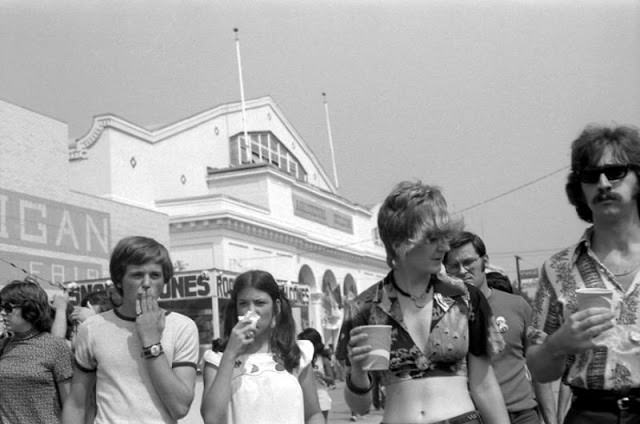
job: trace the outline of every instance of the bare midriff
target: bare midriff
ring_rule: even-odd
[[[446,377],[435,377],[401,380],[386,386],[386,397],[383,421],[385,424],[406,423],[433,423],[473,411],[475,407],[469,393],[467,376],[448,376]]]

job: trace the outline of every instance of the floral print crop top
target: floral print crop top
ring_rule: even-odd
[[[467,376],[467,364],[466,357],[468,353],[480,356],[490,355],[502,350],[504,342],[490,319],[491,311],[487,301],[478,289],[442,275],[433,276],[429,284],[433,286],[434,291],[431,330],[428,340],[427,351],[423,352],[414,342],[404,323],[397,291],[394,287],[392,271],[385,278],[365,291],[345,307],[345,317],[339,338],[336,354],[337,358],[348,362],[347,347],[351,329],[363,325],[387,324],[392,326],[390,359],[390,370],[382,372],[383,383],[388,384],[399,379],[415,379],[439,376]]]

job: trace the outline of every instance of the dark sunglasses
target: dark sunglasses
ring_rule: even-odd
[[[14,309],[20,307],[9,303],[2,303],[4,304],[0,304],[0,310],[4,310],[7,314],[10,314]]]
[[[598,182],[601,174],[604,174],[609,181],[616,181],[625,178],[629,170],[634,166],[627,164],[614,164],[610,165],[606,165],[599,167],[586,168],[578,173],[579,180],[583,183],[590,184],[594,184]]]

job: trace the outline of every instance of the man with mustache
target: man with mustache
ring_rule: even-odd
[[[640,278],[640,228],[639,205],[640,135],[637,128],[622,126],[612,127],[588,126],[571,145],[571,168],[566,186],[567,196],[581,219],[592,224],[576,244],[552,256],[543,265],[534,307],[534,325],[537,331],[536,342],[527,351],[528,366],[537,381],[551,381],[561,377],[572,388],[574,399],[564,422],[571,424],[578,423],[619,424],[640,422]],[[608,289],[612,294],[610,307],[585,307],[578,309],[576,291],[583,288]]]
[[[467,284],[477,287],[487,299],[491,307],[496,325],[505,340],[505,349],[491,358],[492,365],[503,395],[511,424],[540,424],[539,409],[547,424],[556,424],[555,400],[550,384],[543,384],[532,382],[526,367],[525,351],[529,343],[528,332],[531,323],[532,309],[523,297],[492,289],[489,285],[486,272],[489,259],[484,242],[478,235],[465,231],[453,237],[449,244],[451,250],[445,254],[444,263],[447,273],[462,280]]]
[[[67,424],[81,424],[87,422],[98,424],[118,423],[174,424],[187,414],[194,397],[197,359],[199,352],[198,332],[195,323],[186,316],[173,312],[169,313],[159,307],[158,300],[164,285],[173,277],[173,266],[167,249],[157,241],[146,237],[132,236],[120,240],[114,249],[110,261],[110,275],[116,289],[122,297],[122,303],[113,310],[89,317],[79,327],[75,343],[76,369],[72,380],[71,391],[64,405],[62,423]],[[89,415],[89,401],[87,393],[95,393],[96,409],[95,417]]]

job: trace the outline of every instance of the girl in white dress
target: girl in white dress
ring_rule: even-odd
[[[288,424],[320,424],[324,422],[319,406],[311,363],[313,356],[313,345],[306,340],[296,342],[295,325],[288,300],[279,288],[272,275],[264,271],[248,271],[238,276],[235,281],[229,304],[225,312],[223,342],[223,352],[206,351],[205,356],[204,387],[201,413],[206,424],[220,423],[239,424],[277,423]]]

